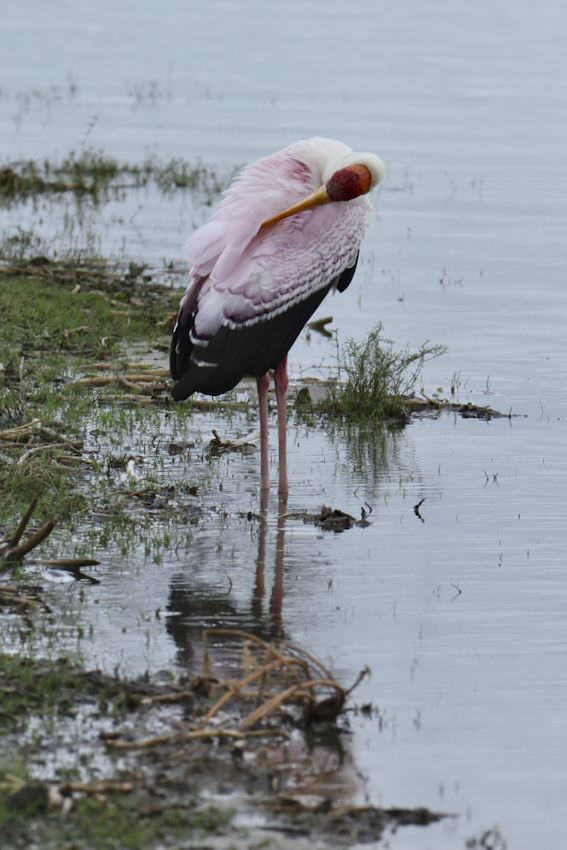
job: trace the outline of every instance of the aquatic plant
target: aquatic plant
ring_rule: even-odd
[[[382,325],[378,324],[361,342],[348,338],[338,354],[338,369],[339,379],[344,378],[344,383],[339,382],[332,387],[329,397],[320,403],[320,408],[323,412],[353,420],[384,419],[403,419],[407,418],[406,399],[413,393],[426,361],[444,353],[446,349],[441,345],[430,345],[426,342],[415,351],[409,349],[395,350],[392,341],[381,337]]]
[[[77,198],[90,197],[94,202],[105,201],[111,192],[121,192],[126,189],[139,189],[153,182],[164,195],[178,190],[194,192],[202,203],[210,205],[232,179],[233,174],[219,175],[212,169],[200,162],[191,164],[178,157],[164,161],[155,156],[150,156],[140,164],[122,163],[102,151],[86,148],[77,153],[72,151],[60,161],[45,160],[41,163],[31,160],[10,162],[0,166],[0,204],[6,206],[45,194],[56,196],[71,192]]]

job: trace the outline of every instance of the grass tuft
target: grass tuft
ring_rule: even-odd
[[[392,419],[405,420],[407,416],[406,399],[411,396],[418,381],[426,361],[442,354],[446,351],[445,346],[424,344],[416,351],[410,351],[407,347],[396,352],[391,341],[381,337],[382,325],[378,324],[361,343],[351,339],[347,340],[339,357],[339,377],[346,377],[345,385],[337,385],[329,397],[321,403],[322,412],[352,420],[381,420]]]

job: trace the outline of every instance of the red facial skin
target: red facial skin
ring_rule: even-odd
[[[371,176],[370,172],[366,166],[358,164],[353,164],[337,171],[329,180],[326,184],[326,188],[328,196],[331,201],[348,201],[367,193],[370,189],[371,185]]]

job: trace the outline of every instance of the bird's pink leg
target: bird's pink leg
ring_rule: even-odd
[[[259,401],[260,431],[261,465],[261,491],[266,494],[269,490],[268,442],[268,411],[267,396],[270,379],[268,373],[257,377],[257,386]]]
[[[277,405],[278,427],[279,459],[279,485],[278,490],[279,494],[287,497],[289,492],[287,470],[286,429],[286,393],[289,382],[287,371],[287,354],[276,368],[274,376]]]

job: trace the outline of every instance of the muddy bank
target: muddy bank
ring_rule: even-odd
[[[280,700],[275,708],[246,726],[246,717],[258,716],[281,682],[266,673],[265,694],[235,693],[235,682],[223,682],[211,675],[163,683],[146,677],[130,681],[85,670],[63,658],[50,663],[0,656],[0,691],[2,695],[0,761],[0,834],[2,847],[82,848],[101,847],[258,847],[344,847],[377,840],[384,834],[406,824],[425,826],[446,816],[423,809],[386,809],[348,803],[361,792],[350,750],[349,714],[356,705],[343,706],[337,716],[322,720],[313,710],[317,702],[303,693],[301,699]],[[233,696],[216,712],[213,724],[211,712],[226,694]],[[45,765],[58,762],[66,765],[50,772]],[[37,774],[50,777],[38,782]]]

